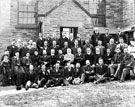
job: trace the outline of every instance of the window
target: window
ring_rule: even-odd
[[[92,16],[93,16],[92,21],[93,19],[93,24],[96,26],[106,26],[106,16],[105,18],[106,14],[106,0],[87,0],[87,6],[88,4],[87,8],[88,7],[87,9]],[[85,2],[86,4],[86,1]]]
[[[32,2],[26,3],[22,0],[17,0],[19,1],[18,5],[19,3],[18,8],[18,24],[21,25],[35,25],[36,23],[36,13],[37,15],[36,8],[36,4],[35,0],[30,1]]]

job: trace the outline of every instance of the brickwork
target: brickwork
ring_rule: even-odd
[[[91,30],[93,26],[92,25],[91,18],[80,8],[71,0],[65,0],[64,4],[63,4],[54,10],[49,14],[45,17],[40,17],[38,20],[43,22],[44,24],[43,25],[44,33],[49,32],[57,32],[59,35],[60,30],[60,26],[74,27],[78,27],[79,29],[79,33],[83,34],[82,35],[82,38],[85,38],[85,33],[91,31]],[[17,28],[18,22],[18,0],[0,0],[0,21],[1,19],[0,26],[0,55],[5,48],[5,47],[9,45],[12,39],[16,39],[18,38],[26,40],[30,38],[34,39],[37,35],[37,29],[19,29]],[[107,27],[114,28],[121,27],[127,25],[133,24],[133,17],[132,19],[132,24],[131,22],[130,24],[131,20],[128,16],[130,16],[129,13],[131,7],[127,4],[132,4],[128,2],[135,1],[133,0],[106,0],[106,23]],[[60,2],[63,0],[38,0],[38,14],[44,14],[50,10]],[[76,0],[87,10],[88,10],[88,0]],[[128,20],[126,23],[123,21]],[[132,14],[134,11],[133,9]],[[129,10],[128,11],[128,12],[125,11]]]
[[[71,27],[78,27],[79,29],[79,33],[81,33],[83,35],[91,29],[92,25],[91,21],[88,21],[92,19],[71,0],[67,0],[69,1],[65,1],[64,4],[63,4],[53,11],[46,17],[42,20],[44,24],[43,26],[44,32],[54,32],[52,31],[59,32],[60,30],[60,26]],[[47,3],[51,6],[52,2],[47,2],[50,0],[46,0],[45,3],[41,3],[42,5]],[[43,10],[44,9],[40,9],[39,13],[41,13]],[[38,6],[41,7],[45,7],[43,6]]]
[[[135,24],[135,0],[123,0],[123,27],[128,26]]]
[[[123,17],[122,16],[123,12],[123,8],[122,4],[123,0],[106,0],[106,21],[107,27],[113,27],[117,28],[118,27],[122,27],[123,25]]]

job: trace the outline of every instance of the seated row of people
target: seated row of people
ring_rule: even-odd
[[[112,60],[111,64],[108,65],[104,63],[104,59],[101,57],[98,58],[96,64],[92,64],[89,58],[83,61],[86,63],[82,66],[80,62],[73,63],[72,56],[71,58],[65,57],[68,59],[67,60],[64,65],[64,67],[59,60],[55,60],[57,61],[53,63],[48,63],[43,61],[43,63],[39,64],[38,63],[39,59],[37,59],[35,55],[34,60],[34,62],[32,62],[33,59],[31,58],[29,53],[26,54],[26,57],[20,58],[19,56],[19,52],[15,52],[15,57],[12,58],[11,67],[10,66],[10,61],[8,55],[3,55],[3,60],[1,64],[1,70],[3,73],[5,77],[6,82],[11,82],[15,80],[16,89],[19,90],[21,89],[21,85],[23,85],[27,91],[29,87],[33,87],[37,88],[42,87],[46,88],[49,87],[63,85],[61,86],[66,86],[70,84],[76,84],[74,85],[81,84],[87,82],[94,82],[95,84],[109,80],[119,79],[121,83],[122,82],[127,78],[127,75],[130,76],[131,72],[133,73],[135,61],[133,56],[127,52],[127,48],[124,48],[124,53],[121,53],[120,47],[119,49],[118,47],[116,52],[117,52],[114,56],[114,60]],[[38,54],[37,50],[36,53]]]
[[[64,85],[71,83],[74,84],[78,83],[76,84],[92,81],[96,81],[93,83],[98,83],[101,81],[108,80],[109,76],[112,80],[117,79],[119,79],[122,83],[125,79],[127,74],[132,74],[129,72],[133,71],[134,67],[134,58],[132,54],[127,52],[128,51],[128,45],[124,43],[124,42],[123,38],[119,38],[119,43],[115,44],[114,38],[110,38],[108,43],[104,47],[101,40],[97,40],[97,46],[93,45],[89,39],[85,40],[85,42],[83,45],[80,38],[73,40],[72,41],[67,39],[63,33],[63,37],[58,40],[55,38],[43,38],[41,34],[39,34],[39,40],[38,38],[36,43],[31,40],[30,39],[29,43],[25,42],[23,42],[23,47],[20,40],[17,41],[13,40],[11,45],[7,47],[7,49],[2,57],[1,61],[1,65],[0,67],[1,71],[4,75],[3,83],[6,84],[14,84],[17,86],[17,90],[21,88],[21,85],[25,86],[27,84],[28,87],[40,87],[39,82],[43,87],[42,83],[46,83],[46,87],[52,86],[49,84],[57,85],[53,84],[56,80],[52,81],[51,74],[52,75],[55,68],[54,66],[60,66],[61,72],[65,72],[67,67],[73,65],[71,71],[73,71],[74,76],[71,78],[67,78],[67,80],[71,80],[72,82],[67,83],[65,76],[67,75],[66,73],[62,73],[61,79],[59,80],[58,78],[58,81]],[[46,73],[50,76],[47,77],[51,79],[43,79],[43,82],[38,80],[43,76],[40,76],[40,70],[42,70],[42,65],[51,75],[48,73]],[[81,69],[79,74],[75,72],[74,73],[74,69],[80,65]],[[102,62],[104,66],[99,66],[101,62]],[[98,75],[96,74],[99,69],[100,73]],[[31,81],[27,81],[29,77]],[[79,78],[77,77],[75,75],[79,75]],[[106,76],[107,74],[107,78],[106,80]],[[58,83],[56,82],[56,84],[60,84]],[[34,71],[34,73],[31,72]],[[104,69],[103,71],[101,70]]]

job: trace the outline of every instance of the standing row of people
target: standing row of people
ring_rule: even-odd
[[[125,79],[129,77],[133,74],[134,76],[134,52],[128,50],[133,46],[125,43],[123,37],[121,36],[118,41],[112,36],[107,33],[105,37],[106,41],[96,33],[93,35],[88,35],[86,40],[81,40],[79,33],[76,39],[74,39],[73,34],[70,34],[68,39],[66,36],[66,32],[62,32],[62,38],[57,39],[55,33],[52,39],[48,33],[45,37],[40,33],[38,38],[36,42],[29,40],[29,42],[23,42],[20,40],[13,40],[11,45],[7,47],[1,60],[1,70],[3,75],[3,85],[16,85],[16,89],[19,90],[23,87],[25,87],[27,91],[31,87],[37,88],[42,87],[46,88],[49,87],[63,85],[61,86],[66,86],[70,84],[76,84],[74,85],[82,84],[86,82],[93,82],[96,84],[102,82],[118,79],[121,82],[125,81]]]

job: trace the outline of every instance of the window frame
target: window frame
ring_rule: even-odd
[[[104,10],[105,8],[104,13],[103,10],[101,10],[103,12],[100,13],[99,14],[97,6],[96,8],[91,8],[90,6],[94,4],[94,5],[97,4],[98,6],[98,1],[100,0],[96,0],[96,4],[95,2],[91,2],[90,0],[88,2],[88,10],[89,12],[92,16],[92,20],[96,18],[98,21],[98,24],[95,24],[94,22],[94,26],[97,27],[106,27],[106,0],[103,0],[103,2],[105,7]],[[102,22],[99,22],[100,20],[99,19],[102,17],[104,17],[104,22],[102,19]],[[98,12],[96,14],[93,14],[94,9],[95,10]],[[92,9],[92,13],[91,11]],[[95,0],[93,0],[93,1],[94,1]],[[102,5],[102,7],[103,7],[103,6]],[[105,23],[102,23],[103,22]]]
[[[17,23],[16,28],[36,28],[34,29],[38,28],[38,19],[37,14],[38,16],[38,10],[37,12],[38,8],[38,4],[37,3],[39,2],[35,1],[35,11],[28,11],[28,4],[27,7],[27,11],[22,11],[18,10],[20,9],[20,4],[19,3],[22,1],[18,0],[18,1],[17,5],[18,4],[17,10],[18,8],[17,13]],[[19,14],[22,13],[34,13],[35,17],[35,23],[34,24],[30,23],[31,24],[27,23],[28,24],[19,23],[19,17],[20,19]],[[28,21],[28,17],[27,15],[27,19]]]

